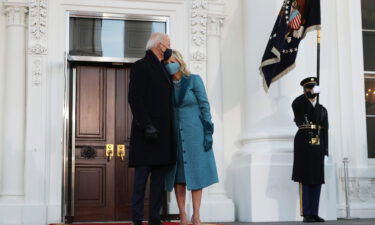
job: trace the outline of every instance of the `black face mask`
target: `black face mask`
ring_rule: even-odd
[[[306,92],[306,94],[307,98],[312,99],[314,99],[317,95],[318,94],[313,94],[310,92]]]
[[[166,49],[166,50],[163,54],[164,61],[167,61],[172,55],[172,49],[168,49],[170,48]]]

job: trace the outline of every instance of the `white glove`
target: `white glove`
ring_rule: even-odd
[[[315,86],[314,86],[313,90],[313,94],[320,94],[321,92],[321,87],[317,85]]]

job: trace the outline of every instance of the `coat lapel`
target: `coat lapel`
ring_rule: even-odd
[[[146,53],[146,57],[152,66],[158,70],[160,75],[164,77],[168,82],[170,84],[172,84],[169,75],[168,77],[168,73],[165,68],[162,64],[150,49]]]
[[[178,100],[177,105],[179,106],[181,105],[186,94],[188,88],[191,81],[191,77],[189,76],[183,76],[181,82],[181,89],[180,91]]]

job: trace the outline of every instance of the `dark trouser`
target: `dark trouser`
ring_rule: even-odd
[[[132,213],[133,221],[142,221],[144,213],[144,198],[147,181],[150,174],[151,174],[150,191],[150,206],[149,210],[150,214],[149,217],[149,221],[160,221],[160,211],[162,206],[162,202],[164,193],[164,187],[165,167],[136,167],[134,177],[134,186],[132,198]]]
[[[300,183],[300,198],[301,216],[318,216],[319,207],[319,203],[321,190],[321,184],[313,184],[315,185],[308,184],[304,184]]]

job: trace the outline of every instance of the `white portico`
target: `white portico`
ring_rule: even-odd
[[[205,82],[215,126],[214,149],[220,182],[204,191],[201,213],[203,222],[256,221],[300,221],[298,185],[291,181],[293,154],[293,140],[296,129],[290,103],[302,92],[299,83],[302,78],[316,75],[316,33],[312,32],[301,42],[296,69],[272,85],[268,93],[264,91],[262,78],[259,73],[261,58],[283,0],[18,0],[0,0],[0,192],[0,225],[43,225],[62,222],[67,207],[64,194],[69,187],[66,183],[66,152],[67,126],[70,120],[67,97],[69,93],[69,70],[65,56],[69,48],[69,18],[71,14],[126,16],[141,18],[162,17],[166,20],[173,47],[182,52],[192,72],[201,75]],[[361,0],[332,0],[322,2],[322,35],[321,102],[328,109],[330,125],[330,156],[326,162],[326,185],[323,186],[320,215],[326,219],[334,219],[345,215],[345,205],[342,164],[342,157],[349,157],[352,215],[358,217],[375,217],[375,160],[368,158],[366,123],[361,12]],[[177,213],[175,198],[172,193],[168,199],[170,213]],[[188,213],[192,212],[192,203],[188,201]]]

